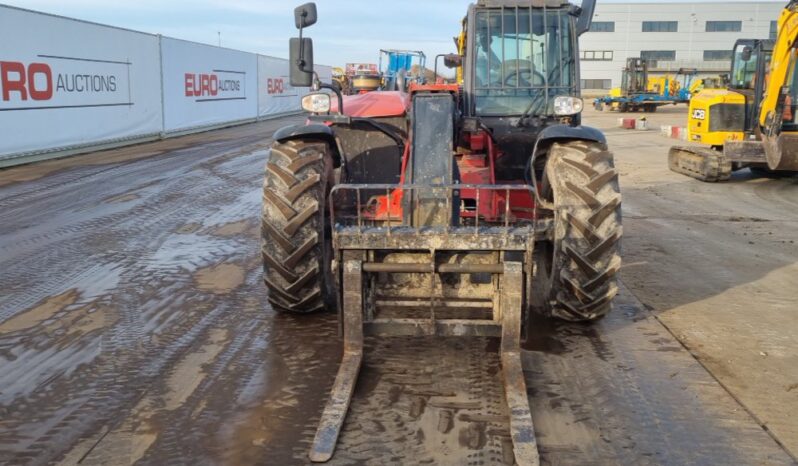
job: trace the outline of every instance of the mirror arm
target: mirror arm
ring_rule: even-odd
[[[303,28],[304,20],[301,20],[299,28],[299,56],[297,60],[297,65],[301,71],[309,71],[305,69],[306,63],[304,57],[304,41],[302,40],[303,36]],[[306,18],[308,13],[303,9],[301,16],[302,18]]]
[[[434,78],[437,83],[438,74],[437,71],[438,64],[438,60],[441,56],[442,57],[446,56],[446,54],[439,54],[435,56],[434,63]]]
[[[325,89],[331,90],[336,94],[338,103],[338,113],[343,114],[343,100],[341,92],[333,86],[329,84],[325,84],[318,79],[318,75],[316,75],[316,79],[314,85],[314,90]]]
[[[304,48],[304,42],[302,39],[303,28],[300,21],[299,36],[299,56],[297,60],[296,64],[300,70],[305,71]],[[305,14],[303,11],[303,17]]]

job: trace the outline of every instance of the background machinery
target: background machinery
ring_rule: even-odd
[[[798,170],[798,126],[796,122],[796,65],[798,53],[794,46],[798,33],[798,0],[788,2],[778,22],[778,35],[776,41],[744,39],[735,43],[729,87],[725,90],[704,90],[692,99],[688,119],[688,137],[690,141],[702,143],[710,147],[690,146],[672,147],[669,154],[669,167],[674,171],[705,181],[726,181],[733,171],[746,167],[758,172],[778,172],[789,173]]]
[[[595,1],[583,0],[581,8],[560,0],[481,0],[469,7],[458,46],[465,54],[447,56],[447,62],[461,70],[464,84],[410,84],[406,92],[388,90],[343,98],[332,85],[320,83],[313,72],[311,39],[301,37],[304,29],[316,22],[316,6],[310,2],[294,10],[299,36],[290,42],[291,83],[295,86],[311,86],[317,91],[303,97],[303,107],[312,113],[307,124],[282,128],[275,133],[264,181],[262,221],[264,277],[272,307],[283,312],[303,313],[338,308],[344,343],[343,359],[310,452],[311,461],[325,461],[332,457],[363,359],[363,336],[472,336],[497,337],[515,461],[522,466],[540,463],[520,360],[520,330],[530,307],[547,315],[575,321],[594,321],[607,313],[616,294],[622,232],[618,175],[602,132],[581,125],[578,71],[578,36],[589,29]]]
[[[377,64],[369,63],[346,63],[345,72],[349,86],[347,95],[360,94],[378,90],[382,84],[382,77]]]
[[[693,80],[689,88],[691,98],[695,97],[700,92],[705,89],[726,89],[729,84],[729,79],[727,73],[715,76],[706,76]]]
[[[606,107],[623,112],[636,111],[655,112],[659,106],[671,104],[687,103],[690,99],[692,90],[698,86],[698,82],[693,80],[698,70],[686,68],[679,69],[673,76],[669,75],[653,78],[648,74],[648,62],[640,58],[628,58],[622,74],[622,84],[620,88],[613,89],[608,96],[600,97],[594,100],[594,107],[600,111]]]
[[[344,69],[340,67],[332,67],[332,85],[336,87],[338,91],[345,95],[349,95],[349,78],[346,74]]]
[[[405,90],[405,86],[410,82],[417,82],[423,84],[425,80],[424,74],[426,63],[426,55],[421,51],[399,50],[380,50],[380,59],[379,68],[382,72],[383,82],[382,89],[390,91],[397,90]],[[385,57],[385,66],[383,69],[383,57]]]
[[[674,103],[685,103],[689,101],[690,97],[704,86],[704,80],[696,77],[698,70],[694,68],[680,68],[673,74],[668,74],[661,76],[649,76],[647,84],[648,89],[663,97],[672,99]]]

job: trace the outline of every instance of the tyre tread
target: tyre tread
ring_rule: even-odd
[[[321,231],[324,227],[321,207],[325,201],[325,187],[324,178],[328,172],[329,157],[326,144],[315,141],[292,140],[282,143],[275,141],[271,148],[269,160],[266,166],[263,190],[262,239],[263,281],[269,291],[268,300],[275,309],[282,312],[305,313],[316,311],[325,307],[323,288],[325,284]]]
[[[549,293],[549,311],[553,316],[572,321],[594,321],[606,315],[611,308],[611,303],[618,291],[617,276],[620,269],[620,240],[622,235],[621,216],[621,197],[618,182],[618,173],[614,166],[612,155],[603,144],[580,141],[555,144],[551,149],[546,169],[554,194],[556,212],[555,242],[559,253],[555,253],[554,266]]]

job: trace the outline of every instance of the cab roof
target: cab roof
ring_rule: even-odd
[[[512,8],[517,7],[524,7],[543,8],[544,6],[548,8],[561,8],[570,5],[570,0],[477,0],[477,7],[508,7]]]

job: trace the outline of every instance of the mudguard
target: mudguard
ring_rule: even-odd
[[[274,133],[273,139],[281,143],[291,140],[298,139],[313,139],[326,141],[331,149],[335,168],[339,166],[341,162],[341,158],[339,152],[337,142],[332,128],[323,124],[302,124],[300,125],[293,125],[282,127]]]
[[[328,126],[321,124],[310,124],[306,125],[292,125],[283,127],[276,131],[273,136],[274,139],[282,143],[289,140],[296,139],[309,139],[316,138],[324,140],[329,140],[334,145],[335,142],[333,130]]]
[[[541,132],[538,138],[540,146],[547,141],[562,140],[583,140],[595,142],[606,145],[606,137],[600,130],[586,126],[553,125],[546,128]]]

